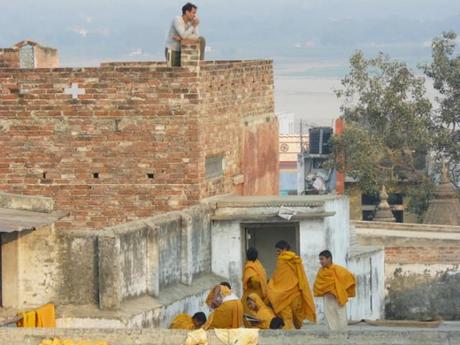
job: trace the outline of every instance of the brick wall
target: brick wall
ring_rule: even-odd
[[[0,69],[0,190],[17,193],[49,196],[56,200],[56,209],[70,211],[71,217],[57,224],[58,228],[98,228],[189,206],[208,196],[236,192],[235,177],[246,173],[246,165],[262,161],[267,163],[253,170],[244,182],[245,191],[260,194],[274,194],[277,184],[277,127],[274,119],[272,62],[254,61],[246,62],[202,63],[201,70],[191,60],[186,68],[171,68],[158,63],[130,64],[105,64],[100,68],[39,69],[35,70]],[[205,160],[211,155],[223,155],[225,164],[223,177],[205,179]],[[86,91],[76,99],[63,91],[75,83]],[[244,140],[250,132],[258,144],[248,147],[253,141]],[[251,152],[250,160],[245,152]]]
[[[19,68],[20,63],[19,58],[19,52],[17,49],[7,48],[3,48],[5,49],[0,49],[0,68]]]
[[[446,246],[406,247],[385,247],[385,262],[395,264],[458,264],[460,259],[460,246],[450,246],[446,244]]]
[[[271,61],[240,61],[232,62],[221,61],[201,63],[200,76],[200,92],[202,99],[201,116],[199,121],[200,131],[200,153],[202,158],[221,155],[225,155],[225,175],[219,178],[205,180],[205,173],[203,169],[199,170],[199,175],[201,179],[201,195],[206,196],[227,193],[231,192],[239,183],[243,184],[239,190],[242,195],[278,195],[278,126],[274,112],[273,73]],[[244,179],[236,182],[238,175],[243,175]]]
[[[56,208],[69,211],[72,215],[67,223],[61,222],[60,227],[83,227],[98,228],[136,218],[149,216],[156,212],[181,208],[195,203],[199,196],[194,172],[198,163],[196,150],[192,150],[190,144],[197,135],[197,129],[192,126],[191,114],[196,112],[196,97],[195,76],[186,70],[106,67],[98,69],[0,70],[0,190],[19,193],[50,196],[56,200]],[[62,92],[74,81],[87,92],[76,100]]]

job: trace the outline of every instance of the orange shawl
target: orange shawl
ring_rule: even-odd
[[[279,312],[289,306],[296,297],[301,296],[302,300],[302,313],[301,317],[312,322],[316,322],[316,310],[313,298],[305,272],[301,258],[291,251],[287,251],[280,254],[278,258],[276,267],[271,280],[268,285],[268,297],[274,309],[275,313],[279,314]]]
[[[176,318],[174,319],[169,327],[171,329],[177,329],[192,330],[196,329],[192,318],[190,315],[184,313],[176,316]]]
[[[267,292],[267,277],[266,272],[263,266],[259,260],[254,261],[247,261],[244,268],[243,279],[243,289],[246,293],[246,291],[251,290],[257,292],[262,299],[265,299]],[[251,286],[250,281],[257,282],[256,286]]]
[[[208,320],[206,324],[203,328],[206,330],[211,329],[220,328],[224,329],[239,328],[243,326],[243,307],[240,300],[234,299],[223,303],[212,312],[209,316]]]
[[[355,291],[356,283],[355,278],[352,273],[345,268],[335,264],[333,264],[328,267],[322,267],[318,272],[314,285],[314,292],[315,296],[323,296],[328,293],[330,293],[334,295],[340,305],[346,304],[349,298],[355,296]]]
[[[255,327],[262,329],[269,329],[271,320],[275,317],[275,315],[272,309],[265,304],[259,296],[259,295],[255,293],[251,293],[248,297],[254,301],[257,307],[257,312],[251,311],[250,315],[257,319],[261,321],[260,323],[255,323]]]

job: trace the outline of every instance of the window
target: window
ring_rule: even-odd
[[[205,169],[206,179],[210,179],[218,177],[223,176],[224,172],[224,160],[223,156],[210,156],[212,157],[207,157],[205,163]]]

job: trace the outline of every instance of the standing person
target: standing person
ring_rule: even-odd
[[[172,21],[167,40],[166,45],[165,53],[167,61],[170,62],[170,66],[180,66],[181,56],[181,40],[200,40],[200,59],[204,60],[205,43],[205,39],[199,36],[199,29],[198,29],[200,21],[197,15],[197,6],[191,3],[187,3],[182,8],[182,16],[178,16]]]
[[[356,283],[354,275],[345,268],[339,265],[334,264],[332,260],[332,253],[328,250],[324,250],[319,255],[319,259],[321,267],[317,274],[314,286],[314,294],[319,297],[323,297],[324,305],[324,311],[327,323],[330,330],[337,330],[344,331],[347,326],[346,304],[349,298],[355,296],[355,291]]]
[[[301,328],[304,320],[306,319],[312,322],[316,322],[316,312],[313,298],[305,272],[301,258],[292,251],[290,251],[290,245],[285,241],[279,241],[275,246],[278,257],[276,267],[268,286],[268,298],[276,314],[283,319],[285,324],[284,329]]]
[[[242,301],[244,309],[245,314],[251,314],[250,308],[248,307],[247,298],[251,293],[255,293],[259,296],[261,300],[265,302],[267,298],[267,275],[265,270],[262,264],[258,259],[258,251],[252,247],[247,250],[247,260],[245,264],[242,281],[243,285],[243,292]]]

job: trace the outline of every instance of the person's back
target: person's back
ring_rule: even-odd
[[[255,293],[259,296],[261,300],[265,302],[267,298],[267,277],[266,272],[262,264],[258,259],[258,253],[256,249],[251,247],[247,252],[247,260],[244,267],[242,283],[243,283],[243,291],[242,302],[245,314],[249,314],[250,312],[247,302],[247,298],[251,293]],[[250,325],[246,320],[244,325],[248,326]]]
[[[294,252],[290,251],[290,247],[288,243],[284,241],[280,241],[275,246],[277,251],[278,257],[276,268],[268,285],[268,298],[276,314],[284,320],[285,325],[284,329],[301,328],[303,320],[307,319],[312,322],[316,322],[316,311],[313,298],[303,266],[302,261]]]

